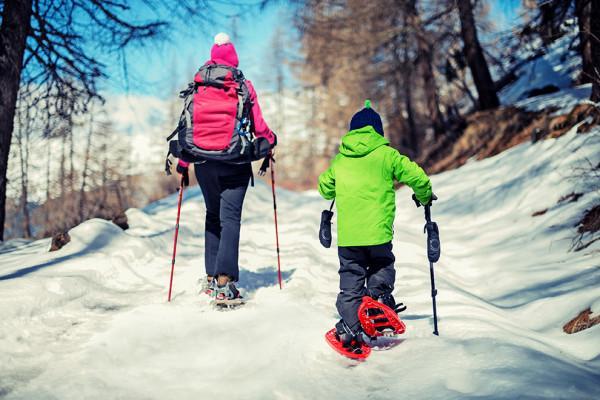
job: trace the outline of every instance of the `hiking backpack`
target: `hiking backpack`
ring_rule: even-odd
[[[167,139],[169,146],[166,169],[170,167],[169,155],[172,154],[178,158],[191,163],[208,160],[215,160],[236,164],[246,163],[264,158],[270,150],[270,145],[264,140],[257,141],[254,136],[249,115],[252,107],[249,90],[242,72],[237,68],[214,63],[207,63],[199,69],[188,88],[180,92],[180,97],[184,99],[184,107],[177,127]],[[177,140],[170,140],[177,136]]]

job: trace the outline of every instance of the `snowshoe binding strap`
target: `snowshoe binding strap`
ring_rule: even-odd
[[[368,296],[364,296],[358,311],[359,320],[365,334],[371,337],[383,336],[389,334],[395,335],[404,333],[406,328],[404,323],[399,318],[396,311],[388,306],[377,301]],[[399,303],[400,308],[405,307]]]

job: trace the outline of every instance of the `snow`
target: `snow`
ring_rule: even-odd
[[[327,345],[322,335],[336,322],[337,262],[336,250],[321,248],[316,236],[321,210],[329,204],[315,192],[295,193],[279,190],[278,197],[284,290],[277,287],[270,187],[261,182],[247,192],[242,229],[240,262],[242,269],[240,284],[250,302],[243,308],[230,312],[213,311],[204,295],[197,295],[197,280],[203,272],[203,199],[197,187],[185,191],[172,303],[166,302],[176,204],[175,195],[141,209],[127,210],[131,229],[124,231],[107,221],[92,219],[69,231],[73,241],[57,252],[48,253],[49,239],[32,242],[10,241],[0,247],[0,396],[9,399],[191,399],[212,397],[278,399],[341,398],[345,399],[592,398],[600,397],[600,325],[569,336],[561,327],[588,306],[597,312],[600,296],[599,241],[579,252],[568,251],[580,216],[598,197],[588,192],[576,202],[556,204],[562,195],[587,189],[569,176],[587,159],[599,162],[600,129],[583,136],[572,131],[563,137],[517,146],[503,153],[432,177],[438,200],[432,212],[441,229],[442,257],[436,267],[440,337],[433,337],[429,274],[425,251],[422,210],[413,208],[408,188],[398,190],[394,248],[397,260],[396,298],[409,306],[402,316],[407,325],[404,343],[386,351],[374,352],[366,363],[355,364],[338,356]],[[549,208],[545,214],[532,218],[533,212]]]
[[[568,113],[577,105],[581,103],[589,100],[591,92],[591,84],[586,84],[566,89],[550,94],[537,96],[516,102],[515,106],[531,111],[541,111],[554,108],[556,111],[551,115],[555,116]]]
[[[577,31],[575,27],[571,27],[569,33],[550,44],[543,55],[525,63],[514,72],[519,79],[499,92],[499,96],[502,104],[513,104],[528,97],[529,93],[534,89],[541,89],[550,85],[559,90],[569,89],[577,78],[581,68],[581,58],[572,42],[577,41]],[[520,59],[525,60],[540,49],[536,47],[535,51],[519,51],[516,55],[517,62]]]

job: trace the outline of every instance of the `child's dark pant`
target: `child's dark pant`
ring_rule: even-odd
[[[206,210],[205,235],[205,267],[207,275],[214,276],[221,274],[228,275],[237,281],[239,274],[238,257],[239,253],[240,225],[243,203],[252,171],[250,164],[235,165],[218,162],[206,161],[208,162],[195,164],[195,173],[205,200]]]
[[[353,331],[358,331],[360,324],[357,314],[363,296],[368,295],[376,299],[382,295],[392,293],[395,280],[395,271],[394,266],[395,258],[392,252],[392,242],[380,245],[366,246],[338,247],[338,254],[340,262],[340,291],[336,304],[340,316]]]

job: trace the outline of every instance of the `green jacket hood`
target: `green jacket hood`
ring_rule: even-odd
[[[342,155],[350,157],[361,157],[370,153],[374,150],[382,146],[389,145],[389,141],[378,133],[372,126],[369,125],[358,129],[349,131],[342,139],[342,143],[340,144],[339,151]]]

